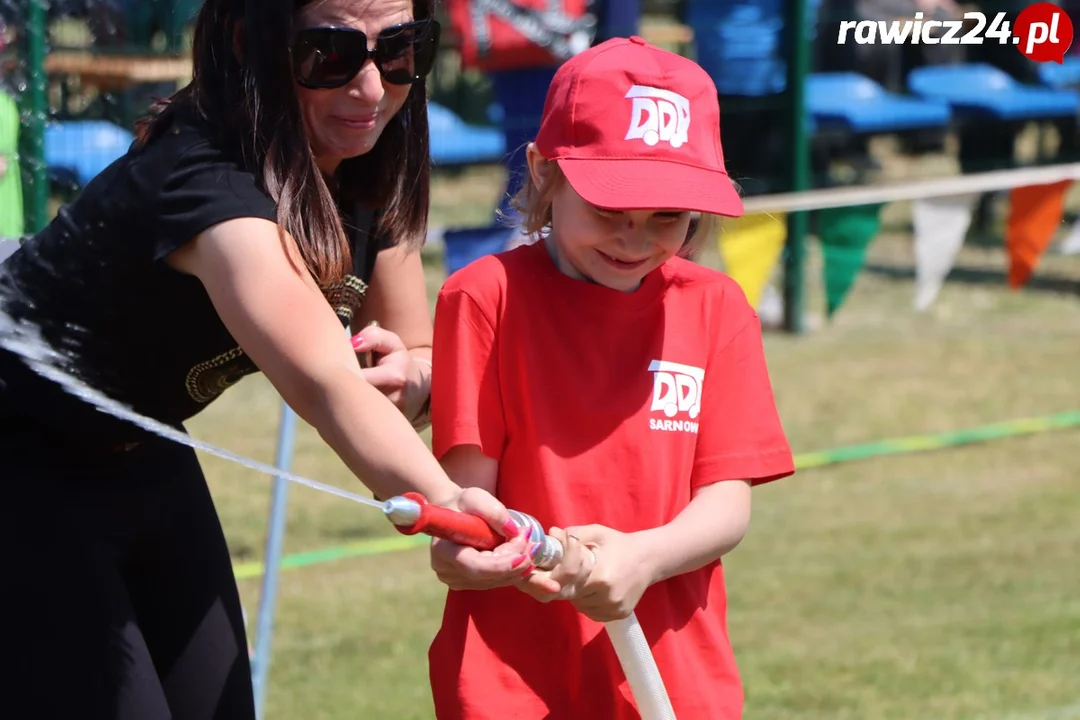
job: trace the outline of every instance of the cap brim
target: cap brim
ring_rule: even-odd
[[[556,161],[573,189],[588,203],[605,208],[624,210],[658,209],[683,210],[730,217],[740,217],[743,213],[743,201],[726,173],[660,160],[632,159],[585,159],[563,158]]]

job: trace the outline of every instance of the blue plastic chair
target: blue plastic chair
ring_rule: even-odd
[[[1067,88],[1080,85],[1080,56],[1067,56],[1060,65],[1053,62],[1038,63],[1036,71],[1040,82],[1047,86],[1055,88]]]
[[[942,102],[922,100],[898,95],[887,91],[876,82],[855,72],[813,73],[807,77],[806,93],[807,110],[817,129],[839,131],[861,134],[886,133],[946,127],[951,119],[950,108]]]
[[[685,0],[683,20],[694,32],[697,60],[714,81],[720,94],[756,97],[771,95],[785,91],[787,79],[787,63],[790,51],[783,45],[786,4],[785,0]],[[821,0],[810,0],[807,4],[807,17],[808,42],[815,38],[816,19]]]
[[[920,67],[910,72],[906,81],[910,90],[921,97],[947,103],[951,106],[956,115],[967,118],[1020,121],[1070,116],[1080,111],[1080,92],[1021,84],[1004,71],[991,65],[979,63]]]
[[[486,73],[493,91],[494,103],[488,110],[493,123],[502,130],[507,153],[502,162],[508,171],[506,187],[496,212],[512,217],[517,214],[508,200],[520,190],[526,170],[525,148],[538,134],[543,109],[548,89],[558,67],[552,66]]]
[[[519,229],[512,227],[507,227],[496,224],[482,227],[447,229],[443,234],[444,258],[444,266],[448,275],[453,273],[485,255],[495,254],[506,250]]]
[[[506,145],[502,131],[495,128],[487,128],[468,124],[447,108],[436,103],[428,102],[428,109],[430,136],[430,147],[433,164],[442,166],[478,164],[500,161],[506,151]]]
[[[84,186],[104,169],[126,153],[134,141],[132,133],[107,121],[97,120],[53,122],[46,127],[44,142],[45,161],[51,172],[57,171],[71,175],[79,185]]]

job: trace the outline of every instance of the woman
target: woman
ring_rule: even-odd
[[[429,175],[424,78],[431,68],[439,35],[430,0],[207,0],[196,22],[193,81],[145,120],[130,151],[102,173],[46,228],[1,265],[0,284],[7,314],[35,324],[83,380],[144,414],[179,427],[244,375],[262,370],[293,409],[316,429],[355,474],[380,497],[416,490],[435,502],[482,516],[499,529],[511,524],[505,509],[486,492],[459,489],[443,472],[411,426],[426,422],[431,330],[418,251],[425,233]],[[12,622],[3,644],[19,660],[0,682],[4,695],[34,718],[254,718],[253,703],[240,604],[223,535],[195,454],[103,414],[31,372],[17,357],[0,355],[0,467],[7,491],[0,507],[0,537],[15,555],[0,606]],[[508,577],[525,540],[516,538],[506,554],[459,552],[459,569],[480,577]],[[378,319],[351,347],[341,321],[358,328]],[[377,366],[362,371],[353,348],[380,357]]]

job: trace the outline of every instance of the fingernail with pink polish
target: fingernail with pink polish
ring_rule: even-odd
[[[520,533],[520,527],[511,519],[506,521],[503,527],[503,534],[508,539],[516,538]]]
[[[535,568],[535,566],[530,563],[529,567],[522,573],[521,577],[526,578],[530,577]]]
[[[517,569],[521,564],[525,562],[529,559],[529,555],[525,554],[514,557],[512,564],[512,569]]]
[[[358,335],[351,338],[351,343],[354,350],[358,350],[362,348],[365,342],[364,338]]]

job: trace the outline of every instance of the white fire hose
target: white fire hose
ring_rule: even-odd
[[[606,622],[605,627],[628,682],[642,720],[677,720],[662,678],[636,615],[633,611],[627,618]],[[563,549],[560,542],[544,533],[541,550],[538,554],[536,565],[543,569],[544,565],[553,566],[561,559]]]
[[[675,720],[675,714],[650,648],[635,614],[631,613],[627,618],[605,623],[606,630],[627,679],[642,720]],[[483,549],[493,548],[503,540],[480,518],[429,504],[426,500],[410,492],[384,502],[382,509],[403,534],[426,533]],[[531,555],[534,566],[540,569],[552,569],[562,560],[564,548],[560,542],[547,534],[535,517],[510,509],[510,515],[519,528],[528,532],[529,539],[537,544]]]

